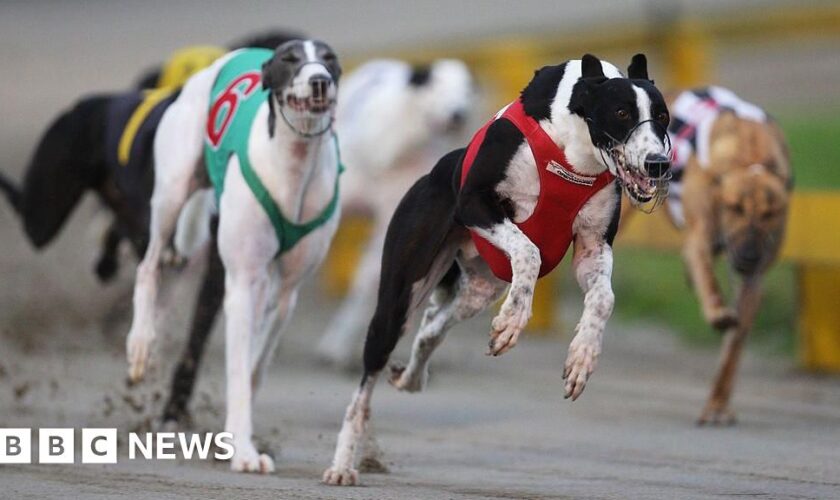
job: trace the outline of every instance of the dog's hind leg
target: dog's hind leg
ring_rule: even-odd
[[[119,220],[114,220],[106,231],[103,237],[101,252],[95,267],[95,272],[100,281],[104,283],[110,281],[115,275],[119,267],[119,245],[123,239],[121,232]]]
[[[426,309],[422,322],[414,341],[408,366],[404,367],[392,364],[389,382],[400,390],[411,392],[421,391],[425,386],[428,376],[428,362],[435,349],[442,343],[448,330],[457,323],[470,318],[482,311],[500,296],[508,284],[494,277],[480,258],[476,257],[468,261],[460,260],[450,271],[432,295],[430,306]]]
[[[198,369],[199,369],[206,345],[224,298],[224,267],[220,258],[216,241],[217,218],[212,223],[208,263],[199,294],[195,303],[188,342],[175,369],[171,383],[171,391],[162,415],[162,421],[166,424],[170,423],[183,425],[189,423],[189,414],[187,407],[193,392]]]
[[[179,213],[191,193],[198,187],[196,182],[202,157],[204,124],[206,120],[209,96],[214,74],[207,70],[198,74],[189,81],[179,97],[164,114],[156,134],[154,146],[155,164],[155,187],[151,202],[150,240],[144,256],[137,269],[133,301],[134,315],[127,341],[127,352],[130,380],[137,381],[143,377],[152,343],[155,337],[155,312],[161,255],[168,244],[175,228]]]
[[[467,232],[453,224],[454,194],[450,185],[452,172],[462,151],[457,151],[443,157],[431,174],[420,179],[408,192],[397,209],[389,226],[385,241],[377,306],[369,327],[364,349],[364,373],[361,384],[354,394],[343,421],[331,467],[324,472],[323,482],[333,485],[352,485],[358,483],[358,473],[355,467],[356,450],[365,440],[374,441],[369,427],[371,395],[377,379],[399,339],[409,323],[414,310],[421,306],[451,267],[458,249],[469,237]]]
[[[738,291],[737,310],[739,321],[737,325],[729,328],[724,335],[719,364],[707,402],[697,423],[701,425],[708,423],[715,424],[733,424],[735,420],[735,415],[730,408],[730,401],[734,385],[734,381],[744,343],[751,329],[761,301],[761,292],[760,277],[750,277],[743,280]]]
[[[323,474],[322,481],[327,484],[338,486],[351,486],[358,483],[358,472],[355,468],[355,455],[357,446],[368,430],[370,415],[370,403],[374,386],[379,374],[379,373],[365,373],[359,386],[354,393],[351,402],[346,411],[341,429],[338,435],[336,448],[332,465]]]

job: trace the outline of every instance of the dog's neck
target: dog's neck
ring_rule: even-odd
[[[601,173],[607,168],[600,156],[597,149],[592,143],[590,134],[587,126],[583,119],[570,113],[567,109],[557,109],[559,106],[553,106],[551,119],[540,120],[540,125],[552,139],[564,152],[569,163],[577,173],[589,176],[595,176]]]
[[[266,120],[269,126],[273,126],[273,131],[268,138],[270,155],[277,159],[271,162],[276,171],[269,173],[271,178],[264,180],[287,218],[294,222],[300,222],[316,217],[331,198],[334,192],[338,158],[334,149],[332,128],[328,129],[325,133],[310,137],[303,136],[294,131],[282,118],[278,120]]]

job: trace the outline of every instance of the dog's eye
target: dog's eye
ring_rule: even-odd
[[[323,54],[323,59],[328,62],[331,62],[336,60],[336,57],[334,53],[330,52]]]
[[[670,118],[667,112],[662,112],[657,115],[657,121],[666,126],[669,124]]]
[[[760,218],[765,221],[767,221],[771,219],[775,216],[775,212],[772,210],[768,210],[761,213]]]
[[[290,53],[282,56],[280,61],[287,63],[296,63],[300,61],[300,59],[295,55]]]
[[[620,120],[626,120],[630,118],[630,114],[624,109],[620,109],[616,111],[616,117]]]

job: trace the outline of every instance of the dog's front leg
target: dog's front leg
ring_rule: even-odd
[[[699,299],[705,320],[715,329],[724,331],[737,324],[737,317],[734,311],[725,304],[721,291],[714,273],[713,258],[711,245],[715,238],[711,229],[707,228],[707,224],[698,221],[694,223],[688,222],[687,233],[683,253],[684,259],[695,291]]]
[[[238,271],[228,270],[225,301],[226,327],[227,412],[225,430],[232,433],[235,452],[231,462],[231,469],[235,471],[269,473],[274,470],[274,462],[268,455],[259,453],[252,441],[252,430],[251,343],[256,327],[261,323],[257,320],[259,296],[263,296],[267,285],[265,275],[258,272]]]
[[[707,423],[718,424],[731,424],[735,422],[735,415],[729,407],[735,377],[744,343],[751,329],[761,301],[761,292],[760,277],[754,276],[743,279],[738,291],[737,310],[739,321],[737,325],[729,328],[724,335],[719,364],[707,402],[697,423],[702,426]]]
[[[503,354],[515,346],[521,333],[532,315],[531,307],[535,285],[539,275],[541,260],[538,249],[516,225],[507,218],[500,223],[486,228],[474,227],[470,228],[509,256],[512,273],[512,279],[508,294],[498,314],[492,321],[488,354],[496,356]]]
[[[576,400],[584,390],[586,382],[594,370],[601,350],[603,334],[606,324],[612,313],[614,302],[614,295],[611,285],[611,277],[613,261],[612,250],[609,244],[601,239],[585,235],[579,235],[575,238],[573,267],[577,281],[584,294],[584,310],[575,329],[575,335],[570,345],[564,369],[565,389],[565,396]]]

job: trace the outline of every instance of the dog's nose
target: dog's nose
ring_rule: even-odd
[[[649,176],[656,178],[661,177],[665,174],[670,167],[670,159],[665,155],[656,153],[658,154],[648,154],[645,159],[644,166],[645,164],[645,169]]]

